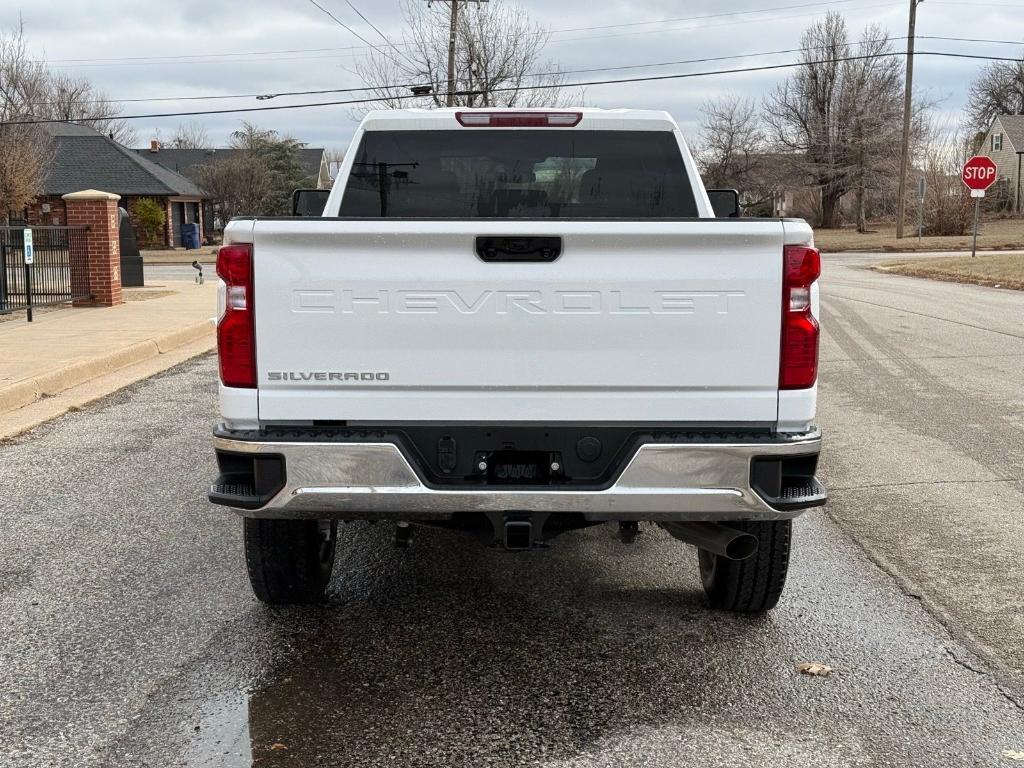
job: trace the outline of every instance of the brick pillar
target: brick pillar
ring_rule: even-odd
[[[66,206],[67,226],[87,226],[89,230],[84,238],[72,236],[71,241],[73,248],[84,248],[84,253],[73,251],[71,255],[72,265],[72,286],[85,284],[93,299],[75,302],[75,306],[112,306],[123,303],[120,270],[118,195],[95,190],[87,190],[63,195]]]
[[[165,241],[165,248],[170,249],[174,248],[174,229],[173,206],[169,199],[165,201],[165,229],[164,233]]]

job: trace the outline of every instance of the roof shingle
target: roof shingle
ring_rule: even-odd
[[[1024,115],[1000,115],[998,119],[1003,127],[1006,136],[1017,152],[1024,153]]]
[[[198,182],[198,168],[230,157],[239,150],[232,148],[190,149],[160,148],[156,153],[146,148],[133,150],[139,155],[168,169],[183,175],[195,182]],[[324,154],[324,148],[301,148],[297,150],[299,163],[305,176],[315,178],[319,176]]]
[[[60,195],[85,189],[97,189],[121,195],[140,195],[202,197],[202,192],[191,180],[151,161],[89,127],[72,123],[53,123],[46,126],[53,139],[53,157],[43,185],[43,195]]]

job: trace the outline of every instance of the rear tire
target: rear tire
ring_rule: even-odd
[[[779,601],[786,581],[791,543],[791,520],[774,522],[748,521],[728,523],[729,527],[755,535],[759,543],[757,552],[748,559],[737,561],[718,556],[705,550],[698,550],[700,569],[704,589],[712,608],[743,613],[761,613],[772,609]]]
[[[264,603],[277,605],[318,603],[323,599],[332,573],[337,541],[337,521],[258,519],[245,518],[244,523],[244,544],[249,578],[256,597]]]

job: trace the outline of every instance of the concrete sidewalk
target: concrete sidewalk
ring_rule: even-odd
[[[70,308],[38,313],[33,323],[24,322],[23,315],[0,323],[0,439],[7,438],[89,402],[213,348],[215,341],[213,319],[216,313],[216,281],[204,284],[164,281],[142,289],[125,289],[126,303],[112,308]]]

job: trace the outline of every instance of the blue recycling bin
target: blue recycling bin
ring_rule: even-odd
[[[199,249],[201,244],[200,239],[199,223],[187,223],[182,225],[181,239],[183,247],[187,250]]]

